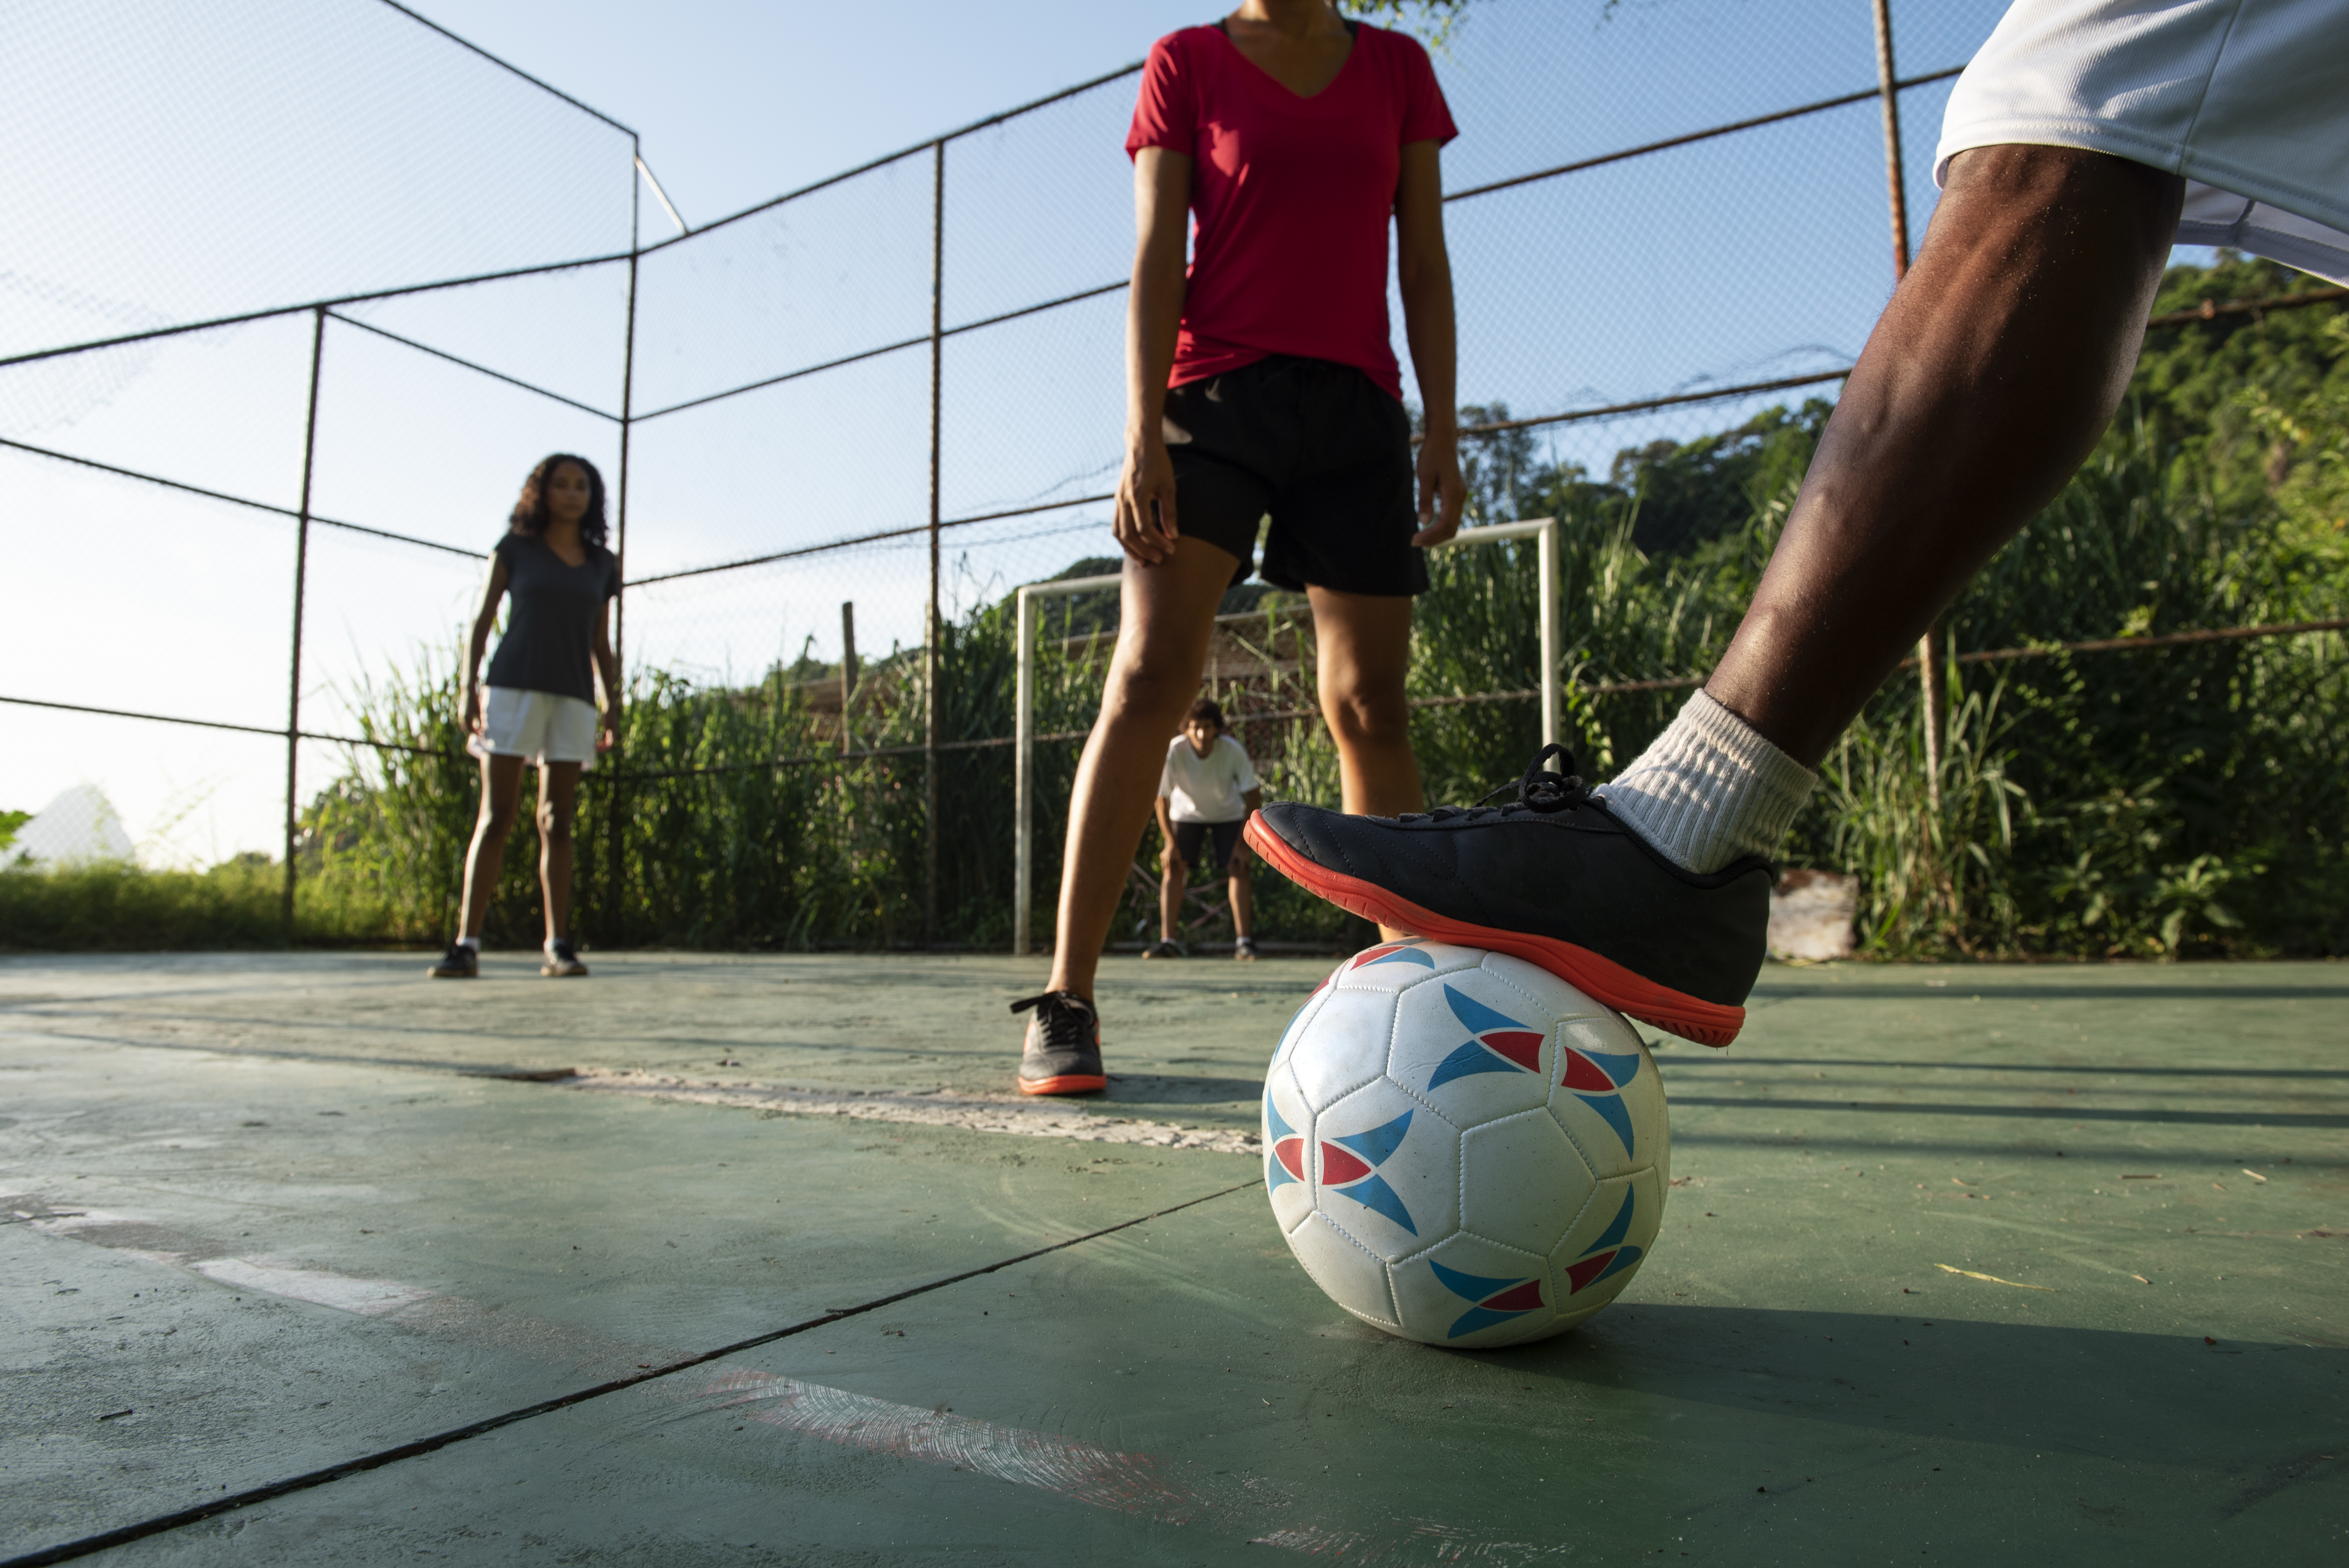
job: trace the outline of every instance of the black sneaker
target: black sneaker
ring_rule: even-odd
[[[1295,803],[1277,803],[1251,816],[1246,840],[1275,869],[1314,893],[1360,916],[1428,938],[1499,951],[1533,962],[1624,1014],[1702,1044],[1726,1047],[1742,1028],[1746,999],[1764,956],[1772,868],[1753,856],[1707,876],[1684,872],[1619,821],[1571,775],[1571,755],[1547,746],[1518,781],[1513,804],[1445,809],[1392,819],[1355,816]],[[1542,769],[1552,752],[1559,756],[1564,772]]]
[[[1141,956],[1146,960],[1178,959],[1185,956],[1184,949],[1173,941],[1162,940],[1143,951]]]
[[[1236,939],[1234,955],[1235,961],[1254,962],[1259,957],[1257,946],[1252,937],[1242,936]]]
[[[479,957],[477,949],[463,943],[452,941],[441,959],[428,970],[429,976],[435,978],[477,978],[479,974]]]
[[[568,939],[556,939],[546,945],[541,973],[544,977],[584,977],[589,975],[588,967],[577,957],[573,943]]]
[[[1031,1010],[1017,1084],[1022,1092],[1032,1095],[1069,1095],[1098,1091],[1107,1088],[1102,1062],[1098,1014],[1092,1004],[1071,991],[1054,991],[1013,1002],[1009,1009],[1015,1014]]]

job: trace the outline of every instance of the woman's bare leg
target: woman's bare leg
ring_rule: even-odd
[[[1127,882],[1128,871],[1152,814],[1167,748],[1196,694],[1216,611],[1237,562],[1233,554],[1197,538],[1179,538],[1169,559],[1150,566],[1128,560],[1123,579],[1121,630],[1096,721],[1077,769],[1065,845],[1055,950],[1050,988],[1092,997],[1099,957]]]
[[[1394,816],[1423,810],[1425,797],[1409,736],[1404,681],[1409,661],[1412,600],[1407,596],[1361,595],[1308,586],[1316,625],[1319,696],[1323,714],[1340,754],[1342,810],[1349,814]],[[1381,939],[1392,942],[1409,934],[1381,925]]]
[[[481,758],[481,796],[476,828],[468,851],[460,935],[479,939],[483,930],[487,911],[494,899],[508,837],[517,810],[524,759],[512,756],[492,755]]]
[[[1350,814],[1392,816],[1422,810],[1424,800],[1418,768],[1409,738],[1404,681],[1409,661],[1412,600],[1406,596],[1372,596],[1308,587],[1316,628],[1319,697],[1323,715],[1340,753],[1342,810]]]
[[[576,789],[583,765],[574,762],[547,762],[541,766],[537,819],[541,842],[540,867],[546,939],[550,942],[569,935],[567,920],[573,874],[574,847],[573,838]]]
[[[2069,480],[2108,425],[2131,375],[2180,211],[2182,181],[2150,167],[2104,154],[2054,147],[1996,146],[1958,154],[1920,254],[1872,334],[1841,396],[1753,603],[1706,690],[1799,763],[1816,766],[1866,701],[1983,563]]]

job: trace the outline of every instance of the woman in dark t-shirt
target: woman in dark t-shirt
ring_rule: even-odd
[[[1423,48],[1406,36],[1343,19],[1328,0],[1247,0],[1224,21],[1162,37],[1149,54],[1126,146],[1134,161],[1137,243],[1128,304],[1126,451],[1113,527],[1125,554],[1120,638],[1072,792],[1050,988],[1014,1006],[1032,1013],[1017,1081],[1028,1094],[1073,1094],[1103,1088],[1093,974],[1146,820],[1166,748],[1195,696],[1220,598],[1250,572],[1261,520],[1271,519],[1259,571],[1266,582],[1308,594],[1316,624],[1319,704],[1339,752],[1344,810],[1393,816],[1423,806],[1403,692],[1413,596],[1428,583],[1420,552],[1456,532],[1463,488],[1457,461],[1453,299],[1442,218],[1439,148],[1456,132]],[[1396,234],[1397,281],[1426,424],[1416,458],[1386,316],[1389,225]],[[1186,211],[1196,216],[1191,263],[1185,269]]]
[[[609,634],[609,605],[620,587],[617,560],[605,546],[605,486],[595,466],[580,457],[556,453],[533,469],[512,515],[510,530],[492,552],[486,593],[469,643],[461,719],[481,767],[481,806],[468,857],[460,934],[430,973],[433,977],[472,977],[478,974],[479,943],[518,805],[523,766],[539,767],[540,872],[546,933],[542,975],[552,977],[585,976],[568,932],[575,793],[580,773],[616,742],[619,673]],[[511,595],[509,624],[488,667],[486,693],[479,681],[482,657],[500,604]],[[599,675],[605,702],[599,720],[595,701]]]

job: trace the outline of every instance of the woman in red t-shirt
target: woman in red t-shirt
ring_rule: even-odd
[[[1261,519],[1272,519],[1259,573],[1268,583],[1308,594],[1316,623],[1320,706],[1340,753],[1344,810],[1393,816],[1423,804],[1403,697],[1413,596],[1428,583],[1420,551],[1455,533],[1463,490],[1455,449],[1454,303],[1442,224],[1439,147],[1457,134],[1424,51],[1409,37],[1342,19],[1329,0],[1247,0],[1225,21],[1162,37],[1147,59],[1127,148],[1135,163],[1137,243],[1127,317],[1128,419],[1114,528],[1126,556],[1121,635],[1073,790],[1050,990],[1014,1006],[1033,1010],[1019,1078],[1024,1092],[1060,1095],[1103,1088],[1092,979],[1152,803],[1166,746],[1195,694],[1219,600],[1251,571]],[[1427,427],[1415,460],[1386,313],[1389,221],[1396,227],[1399,287]],[[1185,211],[1197,215],[1191,264],[1185,269]]]

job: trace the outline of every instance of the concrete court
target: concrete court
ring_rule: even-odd
[[[866,1563],[950,1555],[973,1562],[1451,1561],[2310,1563],[2349,1561],[2349,977],[2340,965],[1770,969],[1744,1040],[1726,1054],[1666,1040],[1658,1053],[1674,1102],[1674,1181],[1664,1235],[1621,1302],[1572,1335],[1520,1351],[1461,1355],[1394,1341],[1342,1315],[1306,1280],[1274,1232],[1247,1147],[1263,1058],[1324,963],[1114,960],[1104,974],[1112,1092],[1084,1110],[1022,1106],[1003,1092],[1015,1032],[1003,1003],[1040,985],[1041,964],[992,958],[596,956],[593,981],[552,986],[514,954],[471,985],[426,983],[414,955],[0,959],[0,1555],[12,1562],[442,1437],[441,1446],[80,1556],[97,1563]]]

